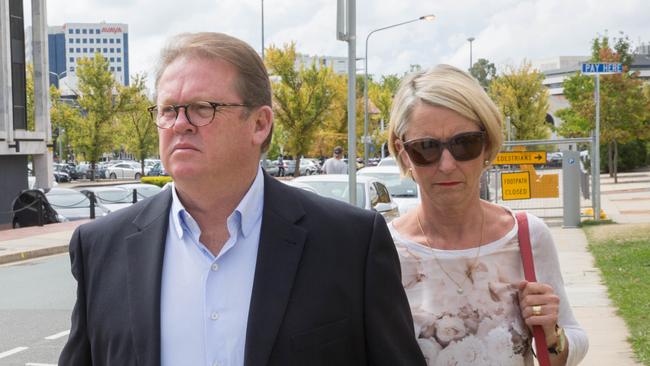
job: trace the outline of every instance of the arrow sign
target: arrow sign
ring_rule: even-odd
[[[583,74],[591,75],[598,74],[614,74],[623,72],[622,63],[584,63],[581,70]]]
[[[545,164],[547,159],[547,155],[546,151],[510,151],[506,152],[502,152],[498,153],[493,165],[510,165],[533,164]]]

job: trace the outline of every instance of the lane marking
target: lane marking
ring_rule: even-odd
[[[63,337],[64,336],[69,335],[70,331],[71,330],[66,330],[44,338],[47,340],[52,340]]]
[[[28,347],[16,347],[16,348],[0,353],[0,359],[4,358],[9,356],[23,351],[28,349]]]
[[[26,363],[25,366],[58,366],[55,364],[38,363],[37,363]]]

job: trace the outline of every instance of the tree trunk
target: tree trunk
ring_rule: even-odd
[[[295,168],[293,176],[295,177],[299,177],[300,175],[300,155],[296,154],[295,161]]]
[[[610,177],[613,177],[613,171],[612,166],[613,168],[613,162],[612,158],[613,152],[612,144],[611,140],[608,144],[608,166],[607,164],[608,172]]]
[[[613,170],[614,182],[615,184],[618,183],[617,176],[617,169],[618,151],[618,147],[617,142],[615,139],[613,142],[614,147],[613,158]]]

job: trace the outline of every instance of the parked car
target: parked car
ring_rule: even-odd
[[[117,188],[123,189],[127,191],[132,192],[135,188],[137,195],[137,199],[138,201],[152,196],[158,193],[163,189],[155,185],[143,183],[134,183],[132,184],[124,184],[112,186],[112,187]]]
[[[397,166],[397,163],[394,158],[389,156],[390,157],[386,157],[380,160],[377,166]]]
[[[107,167],[107,175],[109,179],[130,179],[139,180],[142,175],[141,167],[139,163],[135,162],[121,162]]]
[[[161,162],[156,162],[153,166],[146,174],[148,176],[168,176],[169,174],[165,171],[164,167]]]
[[[117,210],[128,207],[133,204],[133,198],[132,191],[125,189],[112,186],[94,186],[90,187],[81,187],[77,189],[89,198],[93,193],[97,202],[105,207],[111,212],[117,211]]]
[[[415,182],[409,178],[402,178],[398,166],[383,165],[385,166],[364,167],[357,172],[357,176],[371,176],[380,180],[385,184],[393,199],[399,207],[400,215],[404,214],[419,204],[421,200],[419,188]]]
[[[54,180],[58,183],[66,182],[70,182],[71,180],[70,175],[67,173],[63,171],[61,171],[53,170]]]
[[[264,170],[266,173],[272,176],[278,176],[279,169],[278,168],[277,164],[276,164],[271,160],[265,159],[261,159],[260,161],[260,165]]]
[[[62,188],[52,188],[45,193],[41,190],[37,189],[25,190],[15,199],[12,207],[15,212],[12,218],[12,224],[14,228],[31,226],[35,226],[39,224],[38,214],[39,210],[37,200],[41,199],[42,224],[46,224],[86,219],[90,218],[90,202],[88,198],[79,192],[72,189]],[[105,216],[109,211],[101,205],[95,205],[95,217]]]
[[[300,165],[300,176],[307,175],[317,174],[319,168],[313,164],[310,160],[302,160],[301,158]],[[286,167],[285,175],[289,176],[293,176],[295,171],[296,164],[296,160],[284,160]]]
[[[357,198],[356,206],[381,213],[387,222],[399,216],[399,212],[397,204],[393,201],[388,190],[384,184],[376,178],[368,176],[357,176],[357,190],[356,194]],[[303,176],[292,180],[289,184],[296,183],[305,184],[310,186],[317,191],[319,195],[345,202],[349,202],[349,184],[347,175],[342,174],[340,175],[319,175]]]

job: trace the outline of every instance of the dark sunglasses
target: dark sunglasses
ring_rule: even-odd
[[[433,164],[439,161],[445,148],[449,151],[456,161],[467,161],[472,160],[480,156],[484,146],[485,138],[485,131],[470,132],[462,133],[453,136],[445,142],[431,138],[424,138],[412,140],[403,143],[404,149],[413,163],[419,166],[425,166]]]

